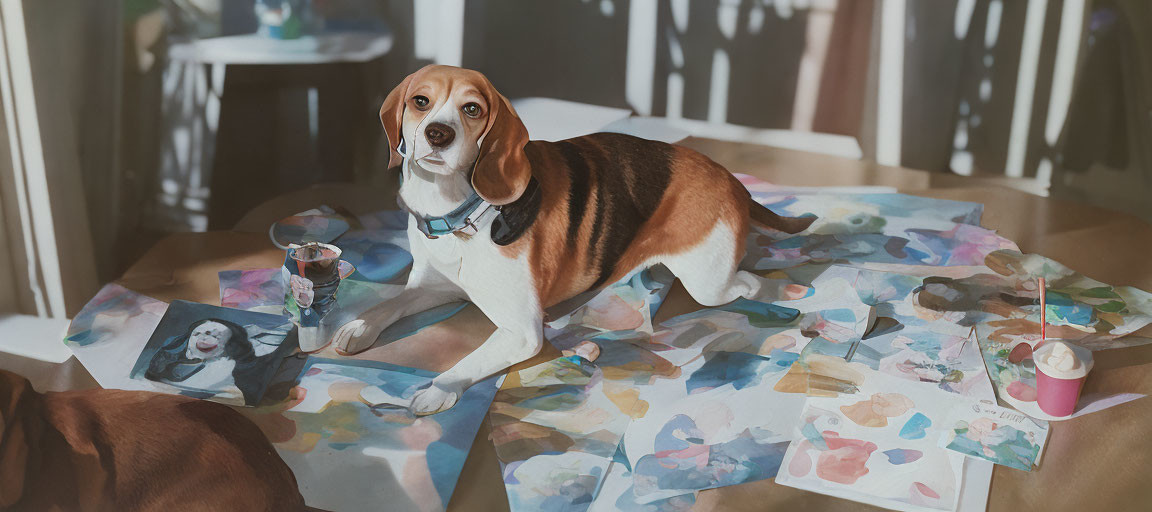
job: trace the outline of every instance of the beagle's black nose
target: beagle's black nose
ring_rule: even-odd
[[[432,123],[425,128],[425,135],[430,145],[434,147],[443,147],[449,145],[453,140],[456,132],[450,127],[442,123]]]

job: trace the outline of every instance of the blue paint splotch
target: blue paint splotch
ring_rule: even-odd
[[[926,428],[932,425],[932,421],[928,417],[923,414],[918,412],[909,419],[901,429],[899,433],[899,437],[909,440],[923,439],[927,434]]]
[[[765,375],[778,372],[788,368],[775,363],[772,358],[752,354],[737,352],[716,352],[705,355],[707,361],[687,379],[685,383],[688,394],[703,391],[730,384],[737,390],[759,385]]]
[[[900,465],[913,462],[922,458],[923,454],[921,451],[908,449],[893,449],[882,452],[887,456],[890,463],[894,465]]]
[[[641,457],[637,462],[634,474],[645,478],[638,479],[634,491],[638,497],[659,491],[674,489],[703,489],[731,485],[775,477],[789,442],[767,443],[759,441],[756,431],[746,430],[731,441],[710,445],[704,442],[703,434],[689,416],[677,415],[668,422],[656,437],[654,454]]]

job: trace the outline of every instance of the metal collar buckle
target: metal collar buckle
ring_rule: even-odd
[[[478,227],[476,226],[471,218],[465,218],[463,221],[465,225],[458,230],[466,235],[471,236],[475,235],[478,231]]]

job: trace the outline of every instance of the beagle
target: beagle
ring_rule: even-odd
[[[339,353],[351,354],[370,348],[382,330],[400,318],[452,301],[469,300],[481,309],[498,328],[482,345],[413,396],[412,409],[416,414],[430,414],[451,407],[469,385],[535,355],[542,348],[545,310],[577,295],[611,284],[638,268],[664,263],[698,303],[711,307],[760,293],[760,281],[753,274],[738,270],[750,221],[791,234],[805,230],[815,219],[781,217],[753,201],[741,183],[723,167],[691,149],[619,134],[599,133],[556,142],[530,141],[525,127],[509,103],[480,72],[432,64],[407,77],[386,98],[379,113],[390,147],[389,168],[401,165],[400,204],[410,213],[408,228],[413,264],[405,290],[335,330],[331,340]]]
[[[94,389],[42,394],[33,390],[27,379],[0,369],[0,511],[84,510],[89,511],[194,510],[307,510],[293,474],[255,424],[227,406],[202,400],[149,392]]]

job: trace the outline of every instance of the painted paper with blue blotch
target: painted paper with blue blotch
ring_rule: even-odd
[[[1091,326],[1096,319],[1095,309],[1090,305],[1077,301],[1067,294],[1055,291],[1048,291],[1045,296],[1048,321],[1058,324],[1063,323],[1082,326]]]
[[[768,303],[739,298],[732,302],[714,309],[737,313],[747,316],[749,324],[759,328],[784,326],[789,324],[799,317],[800,313],[794,309]],[[701,310],[705,313],[710,310]]]
[[[685,384],[687,393],[691,394],[701,389],[706,390],[730,384],[736,389],[741,389],[759,384],[765,374],[775,371],[781,371],[781,367],[771,363],[770,358],[741,352],[714,352],[704,354],[705,362],[702,366],[692,373]]]

